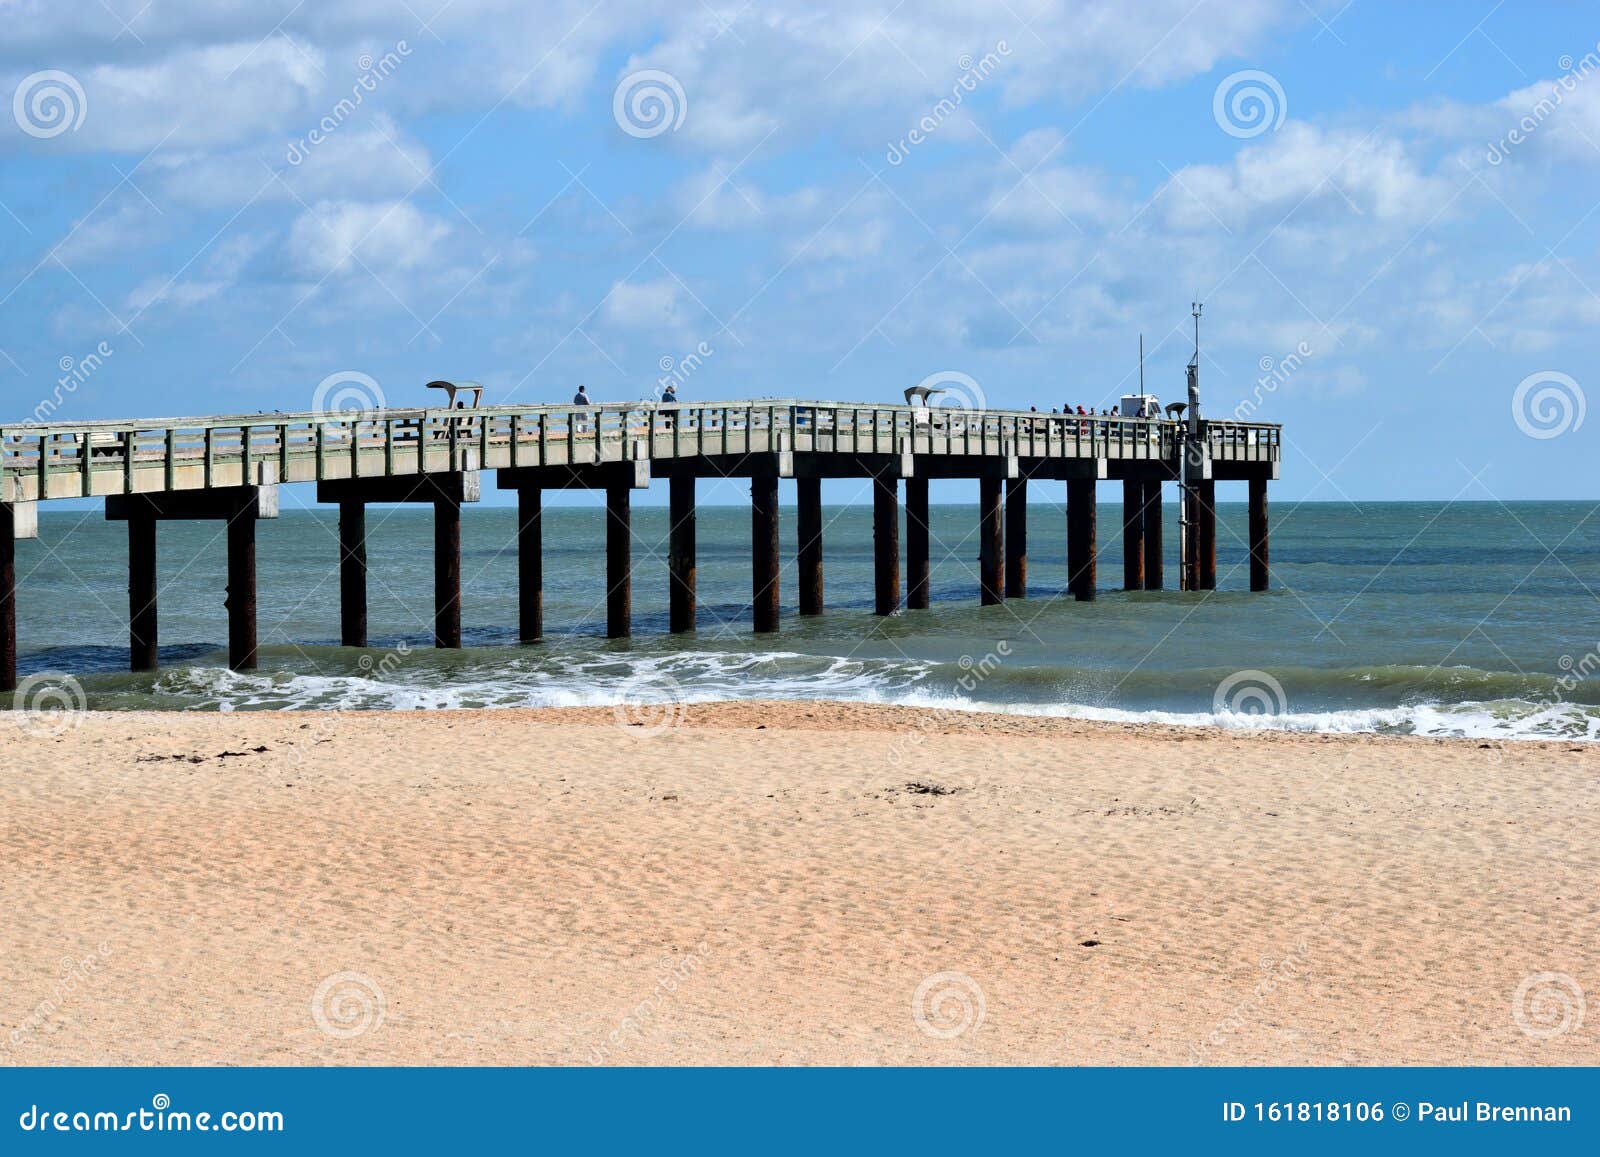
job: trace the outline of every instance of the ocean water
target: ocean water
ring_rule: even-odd
[[[1098,599],[1082,604],[1065,595],[1065,512],[1036,494],[1030,509],[1029,599],[979,608],[975,506],[934,507],[932,609],[880,619],[873,615],[870,508],[845,506],[825,510],[826,614],[805,620],[795,612],[794,511],[784,509],[783,630],[759,638],[750,631],[750,521],[745,507],[701,507],[698,520],[700,628],[694,636],[667,635],[666,509],[635,507],[634,638],[604,639],[604,512],[597,506],[545,510],[546,642],[516,644],[515,511],[469,507],[463,525],[464,650],[444,653],[431,647],[431,512],[418,508],[369,510],[369,650],[339,648],[336,513],[298,510],[259,527],[261,670],[241,675],[225,670],[224,553],[219,524],[164,524],[159,531],[162,671],[138,676],[126,672],[126,534],[97,513],[44,512],[41,539],[18,544],[21,674],[70,673],[91,709],[439,709],[655,703],[665,699],[818,698],[1127,720],[1494,737],[1600,738],[1600,503],[1273,505],[1273,591],[1249,594],[1243,504],[1220,507],[1219,590],[1209,595],[1121,592],[1120,505],[1102,502]],[[1166,509],[1168,584],[1176,584],[1176,506]]]

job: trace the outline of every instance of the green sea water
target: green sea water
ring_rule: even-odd
[[[432,512],[375,506],[369,513],[370,647],[363,652],[339,648],[336,513],[301,509],[259,525],[261,670],[243,675],[225,670],[224,548],[216,523],[163,524],[160,530],[161,671],[134,676],[126,668],[126,539],[97,512],[44,512],[39,540],[19,543],[19,629],[23,676],[72,675],[91,709],[439,708],[606,704],[656,698],[821,698],[1121,719],[1474,736],[1600,739],[1600,503],[1274,504],[1272,591],[1249,594],[1243,504],[1221,506],[1217,592],[1121,592],[1120,507],[1102,502],[1098,598],[1082,603],[1065,594],[1065,512],[1037,495],[1030,508],[1029,598],[980,609],[975,506],[934,507],[932,609],[874,617],[870,508],[825,509],[826,614],[804,619],[795,612],[794,510],[784,509],[783,627],[777,636],[750,632],[750,515],[744,507],[701,507],[698,517],[699,630],[690,637],[667,634],[666,509],[634,508],[633,639],[604,639],[604,513],[596,506],[545,510],[546,641],[517,645],[515,511],[468,507],[463,526],[464,650],[432,648]],[[1169,585],[1176,584],[1176,507],[1166,509]]]

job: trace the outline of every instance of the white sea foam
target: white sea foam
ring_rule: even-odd
[[[828,656],[786,651],[733,653],[699,652],[588,655],[560,664],[540,656],[446,670],[425,664],[390,671],[330,674],[238,673],[216,668],[183,667],[164,673],[155,690],[207,710],[430,710],[610,706],[627,702],[644,686],[688,703],[736,699],[813,699],[1081,719],[1117,723],[1334,733],[1382,733],[1503,740],[1550,739],[1600,742],[1600,707],[1518,700],[1455,703],[1424,702],[1401,705],[1255,715],[1203,710],[1135,709],[1098,703],[1092,687],[1071,692],[1079,701],[1005,701],[984,696],[981,684],[971,695],[935,688],[929,678],[941,666],[933,662]]]

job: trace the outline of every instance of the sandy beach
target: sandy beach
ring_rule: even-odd
[[[813,703],[690,706],[641,721],[595,710],[307,714],[89,713],[58,735],[0,718],[0,899],[8,920],[0,956],[0,1064],[1600,1064],[1600,900],[1600,750],[1593,746],[1225,732]]]

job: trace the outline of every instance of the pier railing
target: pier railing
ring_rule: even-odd
[[[621,403],[590,406],[492,406],[474,410],[420,409],[257,414],[148,420],[0,426],[0,501],[21,501],[448,471],[796,451],[821,453],[1010,456],[1037,458],[1177,460],[1182,424],[1168,420],[783,399],[716,403]],[[1280,427],[1264,423],[1205,422],[1203,434],[1215,459],[1272,462],[1280,452]]]

